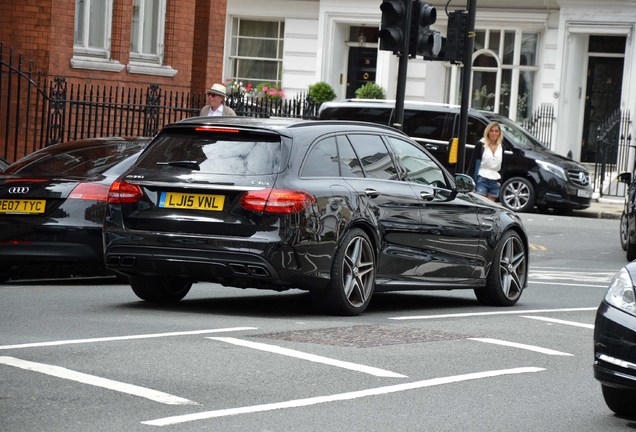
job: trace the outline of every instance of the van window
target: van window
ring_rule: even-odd
[[[381,124],[388,125],[392,110],[390,108],[374,107],[327,107],[320,112],[320,119],[345,120],[363,121]]]
[[[453,114],[445,112],[417,110],[409,110],[404,111],[403,131],[408,135],[414,138],[419,138],[438,141],[448,142],[451,137],[451,131]]]

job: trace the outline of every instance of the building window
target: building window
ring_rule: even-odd
[[[234,18],[232,24],[231,48],[229,57],[231,74],[231,79],[246,84],[251,83],[254,87],[266,83],[280,87],[282,75],[282,61],[284,37],[284,21],[263,21]]]
[[[133,0],[132,27],[131,37],[130,58],[131,62],[159,65],[163,65],[163,51],[164,33],[166,14],[166,0]]]
[[[112,0],[75,0],[75,7],[74,38],[74,56],[84,57],[107,60],[110,59],[110,46],[112,14]]]
[[[472,67],[472,81],[471,108],[497,112],[507,116],[515,121],[520,122],[531,116],[534,92],[534,85],[536,73],[539,69],[537,65],[538,34],[526,32],[519,30],[489,30],[476,30],[475,47],[475,55]],[[459,86],[459,82],[454,84]]]

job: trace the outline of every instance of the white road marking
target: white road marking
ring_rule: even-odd
[[[140,423],[155,426],[166,426],[200,420],[244,414],[308,406],[331,402],[356,399],[365,397],[381,395],[435,386],[473,380],[508,375],[540,372],[545,370],[544,368],[530,367],[517,368],[480,372],[432,379],[414,382],[381,387],[326,396],[320,396],[283,402],[216,410],[163,418]]]
[[[570,286],[591,287],[599,288],[603,288],[607,289],[609,281],[607,283],[600,285],[587,284],[577,283],[566,283],[558,281],[550,282],[542,282],[530,280],[529,283],[537,285],[538,284],[549,285]]]
[[[0,364],[11,366],[26,370],[37,372],[56,377],[103,388],[144,398],[165,404],[174,405],[199,405],[198,403],[162,392],[130,384],[120,382],[74,371],[61,367],[28,361],[6,356],[0,356]]]
[[[127,340],[182,336],[236,331],[253,330],[258,329],[254,327],[236,327],[232,328],[228,328],[201,330],[180,332],[134,335],[110,337],[86,339],[68,340],[33,343],[0,346],[0,350],[23,348],[27,348],[64,345],[73,344],[79,344],[105,342]]]
[[[536,346],[518,343],[495,339],[487,338],[469,338],[467,339],[481,342],[494,344],[504,346],[512,347],[536,352],[549,355],[562,356],[573,356],[573,354],[566,353]]]
[[[337,360],[326,357],[320,356],[278,346],[255,342],[247,341],[235,338],[225,337],[206,337],[209,339],[215,340],[245,347],[287,356],[338,367],[355,371],[369,374],[380,377],[403,378],[407,378],[407,376],[389,371],[377,368],[349,362]]]
[[[561,324],[579,327],[591,329],[594,329],[594,325],[592,324],[579,323],[577,322],[563,320],[551,318],[534,316],[523,316],[521,317],[526,318],[533,319],[548,322]]]
[[[511,310],[491,312],[462,313],[454,314],[428,315],[396,317],[388,318],[388,319],[395,320],[409,320],[432,319],[457,318],[463,317],[482,316],[504,315],[519,314],[545,313],[556,312],[565,312],[588,311],[594,311],[598,309],[598,305],[597,307],[579,308],[546,309],[532,310]]]

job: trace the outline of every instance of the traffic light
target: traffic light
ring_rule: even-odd
[[[383,0],[380,6],[382,13],[382,17],[381,26],[379,34],[380,43],[379,50],[393,51],[395,53],[403,53],[405,45],[408,25],[407,20],[407,2],[412,0]]]
[[[466,34],[468,14],[462,10],[449,13],[448,20],[447,37],[444,44],[442,56],[444,60],[454,63],[463,63],[464,47]]]
[[[437,60],[442,47],[442,37],[440,32],[431,29],[430,26],[436,22],[436,9],[428,3],[418,0],[413,0],[413,7],[411,17],[412,20],[410,28],[409,53],[410,57],[421,56],[425,59],[432,60]]]

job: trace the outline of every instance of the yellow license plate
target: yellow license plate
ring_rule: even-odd
[[[169,192],[162,192],[160,196],[159,207],[168,208],[189,209],[211,211],[222,211],[225,197],[222,195],[196,194]]]
[[[45,209],[45,200],[37,200],[15,199],[0,199],[0,213],[10,213],[33,214],[37,214],[44,213]]]

